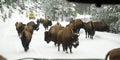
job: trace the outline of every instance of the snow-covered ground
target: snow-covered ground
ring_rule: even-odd
[[[9,60],[14,60],[22,58],[29,58],[27,57],[35,58],[39,58],[56,59],[104,59],[106,54],[107,54],[108,51],[114,48],[116,48],[120,47],[120,36],[119,34],[115,34],[106,32],[98,32],[98,31],[96,32],[93,40],[88,38],[86,40],[85,35],[85,33],[83,29],[80,30],[79,42],[79,46],[77,48],[73,48],[73,53],[71,54],[66,54],[66,53],[62,51],[62,47],[61,46],[61,50],[59,53],[57,47],[55,47],[53,42],[50,42],[48,45],[44,40],[44,34],[45,30],[41,24],[40,27],[39,31],[34,31],[33,37],[31,42],[30,45],[30,50],[29,48],[28,52],[24,52],[21,42],[21,41],[18,36],[15,26],[15,22],[18,21],[20,21],[26,24],[27,22],[32,21],[37,21],[35,20],[29,20],[27,16],[26,18],[26,14],[24,11],[23,15],[21,14],[16,10],[14,10],[14,12],[12,16],[12,18],[8,19],[7,19],[5,23],[0,21],[0,55],[2,55],[8,59]],[[67,22],[62,22],[58,21],[64,26],[65,26],[69,23]],[[55,22],[53,22],[53,25],[57,23]]]

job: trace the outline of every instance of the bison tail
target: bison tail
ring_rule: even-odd
[[[105,58],[105,60],[107,60],[108,57],[110,52],[108,52]]]

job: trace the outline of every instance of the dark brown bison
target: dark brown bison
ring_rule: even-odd
[[[105,58],[105,60],[107,60],[107,59],[109,55],[109,60],[120,60],[120,48],[115,48],[117,49],[112,49],[112,50],[108,52]]]
[[[58,31],[64,28],[63,25],[62,27],[60,23],[58,23],[56,24],[49,29],[49,31],[46,31],[45,34],[45,40],[48,44],[50,41],[53,41],[55,44],[56,47],[57,41],[57,35]]]
[[[45,30],[49,28],[47,27],[52,25],[52,22],[50,20],[46,19],[45,18],[43,22],[42,22],[45,29]]]
[[[6,58],[1,55],[0,56],[0,60],[8,60]]]
[[[27,25],[29,28],[29,30],[32,30],[30,31],[33,35],[33,30],[34,30],[38,31],[39,29],[39,25],[35,24],[32,20],[31,22],[28,22]]]
[[[79,33],[80,29],[83,28],[83,23],[81,19],[76,19],[69,22],[72,23],[73,23],[75,27],[73,31],[76,33]]]
[[[24,28],[24,26],[26,25],[21,22],[16,22],[15,24],[17,32],[18,32],[18,35],[19,37],[21,33]]]
[[[107,25],[108,24],[103,21],[98,21],[100,22],[94,22],[94,27],[96,31],[110,31],[109,28],[109,26]]]
[[[37,20],[37,24],[39,24],[43,22],[45,20],[42,18],[38,19]]]
[[[65,27],[65,28],[59,31],[57,35],[58,45],[58,52],[60,49],[60,44],[62,44],[63,50],[64,52],[65,50],[67,54],[69,52],[67,51],[69,47],[70,51],[71,54],[72,52],[72,46],[77,47],[79,42],[78,41],[78,35],[74,33],[73,32],[71,28],[69,27]]]
[[[25,28],[22,32],[20,37],[22,44],[23,47],[25,52],[27,52],[29,48],[29,45],[31,41],[32,35],[29,31],[25,30],[26,28],[25,26]]]
[[[86,39],[88,35],[89,38],[89,35],[92,40],[95,33],[95,31],[94,26],[92,21],[89,22],[85,23],[84,24],[84,28],[86,35]]]

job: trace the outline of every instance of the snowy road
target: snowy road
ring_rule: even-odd
[[[58,52],[57,47],[55,47],[53,42],[52,42],[48,44],[44,41],[44,31],[45,31],[42,25],[40,25],[40,27],[39,31],[34,31],[33,37],[31,42],[30,45],[30,50],[29,48],[28,52],[24,52],[21,42],[21,41],[18,36],[17,33],[16,29],[15,28],[15,22],[18,21],[23,21],[21,22],[25,23],[29,22],[28,18],[25,17],[25,15],[20,15],[16,12],[15,11],[11,19],[9,19],[4,23],[0,24],[0,39],[1,37],[0,42],[0,54],[7,58],[9,60],[15,60],[17,59],[30,57],[39,58],[56,59],[104,59],[107,52],[112,49],[115,48],[120,47],[120,36],[119,34],[115,34],[106,32],[96,32],[96,33],[93,40],[88,38],[88,39],[85,38],[85,34],[83,29],[81,29],[80,33],[79,42],[80,42],[78,47],[76,48],[77,49],[73,48],[73,53],[71,54],[66,54],[66,53],[62,51],[62,47],[60,52]],[[68,22],[67,22],[59,22],[64,26],[68,24]],[[53,22],[53,25],[57,23],[55,22]]]

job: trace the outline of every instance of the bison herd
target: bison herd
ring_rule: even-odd
[[[106,32],[110,31],[109,29],[109,25],[103,21],[95,22],[91,21],[87,22],[84,22],[80,19],[76,19],[69,22],[70,23],[65,26],[63,26],[58,22],[54,25],[52,25],[52,21],[51,21],[47,19],[40,18],[39,20],[38,18],[35,25],[35,22],[32,21],[27,23],[28,24],[24,24],[21,22],[17,22],[15,23],[16,29],[18,33],[18,35],[21,40],[21,42],[25,52],[27,52],[28,51],[30,42],[31,42],[32,36],[34,32],[34,30],[38,31],[39,29],[39,25],[42,24],[43,24],[43,27],[46,28],[44,29],[49,31],[45,31],[44,34],[44,38],[45,42],[50,43],[48,42],[52,42],[50,41],[54,42],[54,45],[58,47],[58,51],[60,51],[60,45],[61,43],[64,52],[68,53],[67,49],[68,50],[69,48],[71,54],[72,52],[72,47],[76,48],[79,44],[79,40],[78,37],[80,36],[79,32],[82,27],[85,31],[85,35],[86,34],[85,38],[88,38],[93,39],[94,34],[95,36],[95,31],[108,31]],[[118,52],[117,48],[116,50],[113,50],[109,52],[107,56],[109,55],[110,55],[110,58],[111,60],[115,58],[114,57],[116,53],[117,52]],[[49,30],[48,29],[49,26],[51,26]],[[120,53],[118,54],[120,57]],[[106,56],[106,60],[107,60],[107,58]],[[120,48],[119,51],[120,52]]]
[[[17,22],[15,23],[16,29],[18,33],[19,38],[21,39],[22,45],[24,49],[24,51],[26,51],[27,52],[29,48],[29,45],[31,41],[34,30],[38,31],[39,29],[39,24],[42,23],[44,24],[42,25],[46,28],[45,29],[49,28],[47,27],[52,25],[52,22],[47,19],[42,20],[44,19],[39,19],[41,20],[37,20],[37,24],[34,24],[36,23],[32,21],[27,23],[28,24],[24,24],[21,22]]]

